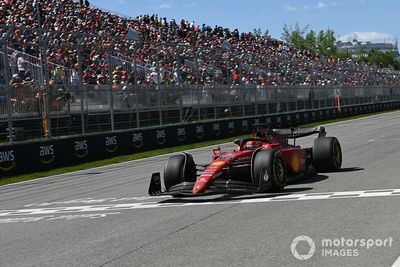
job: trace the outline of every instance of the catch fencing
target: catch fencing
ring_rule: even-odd
[[[0,26],[0,142],[12,143],[28,140],[96,133],[112,132],[129,129],[143,129],[149,127],[255,116],[331,108],[335,108],[339,115],[342,107],[398,101],[400,96],[400,88],[393,86],[287,86],[263,84],[259,82],[279,78],[281,74],[266,71],[268,64],[285,57],[284,53],[259,55],[248,52],[240,55],[228,47],[198,47],[183,43],[163,43],[148,45],[149,40],[131,41],[115,37],[9,26]],[[244,72],[247,76],[241,77]]]
[[[237,86],[233,87],[215,86],[178,85],[170,86],[126,86],[88,85],[78,86],[58,85],[40,86],[32,84],[28,85],[0,86],[0,126],[2,139],[6,142],[12,142],[37,138],[44,138],[100,132],[105,132],[128,129],[139,129],[151,126],[159,126],[180,123],[185,123],[283,113],[330,108],[336,108],[339,114],[342,107],[375,103],[386,103],[400,100],[400,88],[388,87],[336,87],[332,88],[322,87],[281,87],[259,88],[248,86]]]

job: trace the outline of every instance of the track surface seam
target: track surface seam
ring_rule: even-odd
[[[155,239],[147,243],[142,245],[135,249],[127,252],[102,264],[98,267],[102,267],[122,258],[136,252],[141,249],[145,248],[155,243],[163,240],[180,232],[186,229],[204,221],[212,217],[220,214],[240,204],[238,203],[239,204],[234,204],[230,206],[213,213],[198,220],[182,227],[168,234]]]

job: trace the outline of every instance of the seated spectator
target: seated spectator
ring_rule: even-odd
[[[118,66],[112,70],[111,79],[117,83],[132,83],[136,76],[137,84],[151,84],[168,83],[208,84],[253,85],[259,87],[289,85],[340,85],[400,85],[399,74],[393,70],[384,71],[377,66],[351,60],[341,60],[327,56],[323,56],[306,51],[293,49],[283,42],[268,36],[256,36],[251,33],[241,33],[236,29],[232,31],[217,25],[211,27],[202,22],[201,26],[191,21],[162,18],[157,15],[141,15],[134,19],[129,19],[91,7],[89,1],[58,0],[41,2],[41,26],[58,32],[43,33],[42,37],[49,49],[47,54],[49,63],[57,64],[67,69],[72,69],[71,82],[81,81],[78,72],[74,65],[78,56],[76,48],[78,38],[70,33],[77,32],[97,37],[87,36],[81,40],[81,52],[83,74],[82,83],[99,84],[98,73],[104,75],[110,82],[108,68],[117,64],[113,62],[108,62],[109,58],[106,52],[92,48],[99,45],[107,49],[112,45],[113,50],[116,55],[112,60],[129,58],[123,63],[135,61],[137,69],[135,76],[127,75],[134,69]],[[9,24],[17,26],[9,40],[10,47],[20,51],[30,51],[31,55],[39,58],[39,38],[36,31],[26,29],[26,27],[39,28],[33,0],[0,1],[0,14],[8,14],[0,17],[0,25]],[[17,54],[14,64],[19,71],[26,71],[28,61],[22,54]],[[139,33],[143,42],[139,43],[125,40],[125,35],[130,28]],[[229,41],[228,49],[221,49],[221,45]],[[74,47],[74,49],[61,49],[61,45]],[[156,69],[153,62],[159,62]]]

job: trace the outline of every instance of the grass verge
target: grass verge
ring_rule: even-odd
[[[235,137],[214,140],[179,146],[159,149],[155,150],[126,155],[119,156],[107,159],[84,163],[72,166],[62,167],[46,171],[32,173],[0,178],[0,186],[3,185],[45,177],[55,175],[76,171],[99,167],[117,163],[160,155],[165,154],[186,150],[219,144],[232,141],[236,138],[248,137],[248,134]],[[331,123],[340,122],[382,114],[393,112],[393,111],[385,111],[360,115],[350,117],[327,120],[319,122],[309,123],[300,126],[304,127],[316,125],[322,125]]]
[[[232,138],[233,137],[216,140],[213,140],[191,144],[165,148],[131,154],[126,155],[118,156],[111,158],[96,161],[88,162],[76,165],[57,168],[50,170],[19,175],[1,178],[0,181],[0,185],[2,185],[24,181],[30,180],[43,177],[61,174],[76,171],[98,167],[139,159],[160,155],[181,151],[186,150],[219,144],[232,141],[235,138],[239,138],[248,137],[248,134],[236,137]]]

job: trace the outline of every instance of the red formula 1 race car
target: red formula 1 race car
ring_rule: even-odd
[[[193,196],[206,194],[233,193],[277,192],[283,190],[287,181],[310,177],[319,172],[326,172],[339,171],[342,163],[342,153],[340,143],[336,137],[326,137],[326,132],[323,126],[309,128],[271,129],[261,127],[257,127],[252,137],[233,141],[238,147],[232,151],[221,151],[220,147],[213,148],[212,162],[208,165],[196,165],[191,154],[185,153],[171,156],[165,164],[163,179],[164,188],[162,188],[161,173],[153,173],[150,184],[149,191],[150,196],[164,194],[175,196]],[[314,141],[313,146],[309,148],[302,148],[296,144],[296,138],[313,135],[318,133],[318,137]],[[293,140],[293,144],[289,144],[288,140]]]

